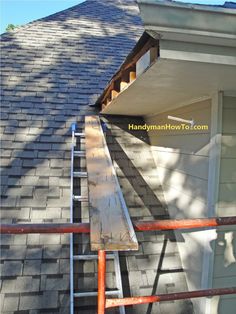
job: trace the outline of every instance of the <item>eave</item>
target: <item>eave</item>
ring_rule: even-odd
[[[142,39],[131,54],[132,63],[125,62],[102,94],[97,103],[101,105],[102,109],[101,113],[108,114],[146,116],[164,111],[203,98],[210,98],[212,94],[219,90],[230,91],[236,89],[235,79],[236,75],[236,27],[235,10],[213,8],[206,6],[179,4],[162,1],[149,1],[139,0],[141,14],[146,30],[149,34],[145,34],[146,41],[150,42],[151,34],[156,40],[150,45],[142,45]],[[121,83],[125,72],[131,65],[135,77],[121,88]],[[214,30],[215,24],[219,23],[223,16],[228,25],[222,26],[220,37],[218,32],[219,24]],[[187,29],[190,25],[186,13],[190,15],[193,22],[188,34]],[[163,32],[163,28],[169,27],[169,32]],[[175,14],[177,21],[169,18]]]
[[[236,46],[236,10],[209,5],[201,5],[176,2],[152,0],[138,0],[138,3],[142,20],[146,31],[153,36],[161,39],[188,42],[201,43],[226,46]]]
[[[153,52],[152,59],[155,61],[159,53],[158,50],[158,41],[156,40],[145,32],[144,32],[134,48],[131,52],[127,57],[125,61],[117,72],[113,77],[106,87],[101,95],[97,100],[95,105],[99,105],[103,109],[114,99],[123,91],[131,85],[131,84],[137,77],[136,65],[139,59],[149,51],[152,50]]]

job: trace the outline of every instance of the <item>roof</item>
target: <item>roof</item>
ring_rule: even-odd
[[[1,148],[2,162],[2,218],[4,222],[14,223],[21,222],[69,222],[70,172],[70,124],[77,120],[79,127],[83,126],[84,115],[94,110],[88,105],[92,105],[135,44],[143,31],[135,2],[124,0],[89,0],[71,8],[25,25],[13,32],[6,33],[1,36],[2,74],[1,124],[2,142]],[[53,314],[68,308],[68,237],[59,235],[47,236],[32,235],[28,236],[2,236],[1,272],[3,277],[2,292],[2,301],[5,294],[2,312],[46,308]]]
[[[84,115],[92,109],[87,105],[92,105],[114,73],[119,67],[143,31],[136,4],[132,1],[121,1],[89,0],[81,4],[66,10],[28,24],[20,28],[16,31],[3,34],[1,47],[2,55],[2,137],[3,161],[4,197],[2,206],[22,208],[20,206],[28,206],[34,198],[34,193],[27,194],[27,199],[23,198],[21,192],[12,194],[8,187],[21,188],[28,184],[34,187],[41,177],[48,177],[43,181],[50,190],[48,179],[49,175],[61,177],[63,165],[60,161],[67,155],[64,150],[68,149],[70,124],[79,116]],[[46,192],[41,197],[45,200],[40,206],[50,205],[45,198]],[[37,171],[37,167],[41,167],[43,171]],[[64,170],[66,178],[69,173]],[[26,180],[30,176],[32,181]]]

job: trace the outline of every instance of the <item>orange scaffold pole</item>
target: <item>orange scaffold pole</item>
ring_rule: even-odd
[[[106,308],[109,308],[121,306],[135,305],[149,303],[168,301],[187,299],[197,298],[202,297],[209,297],[217,295],[236,294],[236,287],[231,287],[233,288],[223,288],[213,289],[201,290],[186,292],[173,293],[167,294],[163,294],[151,296],[146,296],[134,297],[118,299],[107,299],[106,302]]]
[[[104,314],[105,312],[105,301],[106,303],[105,294],[105,285],[106,267],[106,252],[103,250],[99,250],[98,253],[98,314]]]
[[[221,217],[207,218],[185,219],[171,219],[167,220],[145,221],[133,221],[133,224],[135,231],[148,231],[186,229],[196,229],[214,227],[226,225],[236,225],[236,215],[231,217]],[[89,223],[66,223],[56,224],[52,223],[34,224],[28,223],[30,224],[4,224],[0,225],[0,234],[19,234],[42,233],[90,233],[90,228]]]

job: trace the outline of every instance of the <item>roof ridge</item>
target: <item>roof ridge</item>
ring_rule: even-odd
[[[13,37],[14,34],[18,33],[27,29],[33,26],[37,23],[48,21],[59,15],[66,14],[66,12],[68,12],[78,10],[79,7],[83,8],[85,6],[90,4],[88,3],[93,3],[93,2],[98,4],[101,3],[108,5],[124,5],[128,5],[136,3],[137,5],[137,0],[86,0],[84,1],[66,9],[59,11],[49,15],[32,21],[18,27],[13,31],[11,32],[7,32],[0,34],[1,39],[2,38],[7,37]]]
[[[5,32],[1,34],[0,35],[1,38],[4,34],[4,38],[6,34],[8,35],[12,34],[17,33],[21,30],[24,30],[30,27],[37,22],[39,22],[47,19],[52,17],[53,16],[60,14],[64,12],[69,11],[73,8],[74,9],[76,7],[82,6],[84,3],[92,1],[98,1],[96,0],[84,0],[84,1],[73,6],[65,9],[48,15],[34,20],[22,25],[17,26],[13,31],[9,32]],[[99,1],[101,0],[97,0]]]

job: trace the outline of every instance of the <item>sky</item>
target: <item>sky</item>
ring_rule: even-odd
[[[0,33],[4,32],[8,24],[23,25],[34,20],[44,17],[78,4],[85,1],[83,0],[0,0]],[[177,0],[183,2],[205,4],[224,4],[225,0],[189,0]],[[234,2],[233,0],[230,1]]]

